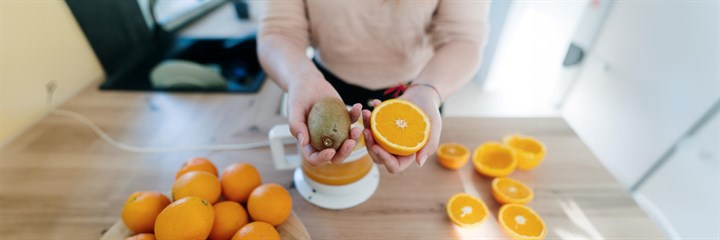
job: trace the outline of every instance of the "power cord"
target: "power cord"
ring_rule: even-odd
[[[72,118],[82,123],[92,130],[92,131],[106,142],[111,145],[125,151],[139,153],[158,153],[202,150],[207,151],[218,151],[241,150],[245,150],[257,148],[268,147],[270,143],[267,141],[238,144],[208,145],[171,146],[167,147],[144,147],[131,145],[118,141],[110,136],[88,118],[79,113],[67,110],[54,108],[52,104],[52,96],[57,87],[54,82],[47,83],[47,104],[50,115],[51,114],[68,117]]]

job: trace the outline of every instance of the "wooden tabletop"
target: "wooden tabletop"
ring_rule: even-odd
[[[96,239],[119,218],[123,202],[130,193],[141,190],[168,191],[171,187],[175,172],[186,159],[195,156],[207,156],[221,169],[235,162],[249,162],[257,166],[265,182],[273,182],[292,187],[291,171],[274,171],[268,148],[240,151],[204,152],[200,151],[144,154],[122,151],[104,142],[78,121],[66,117],[50,115],[2,149],[0,156],[0,239]],[[536,197],[529,205],[544,218],[549,228],[547,238],[624,238],[666,238],[597,160],[563,120],[559,118],[500,119],[496,118],[445,118],[441,142],[460,142],[472,148],[486,141],[499,140],[506,134],[519,133],[535,136],[544,142],[548,149],[546,160],[537,168],[528,172],[517,171],[511,175],[534,188]],[[483,237],[504,237],[495,221],[499,205],[490,196],[490,180],[475,173],[470,163],[458,171],[444,170],[431,158],[423,168],[413,167],[397,175],[387,174],[382,167],[380,185],[372,198],[357,207],[340,211],[324,210],[307,203],[292,189],[294,209],[314,239],[390,239],[413,238],[439,239]],[[114,137],[126,143],[143,146],[165,146],[236,143],[264,141],[271,126],[287,122],[278,112],[281,90],[271,83],[266,83],[259,94],[251,95],[229,94],[177,94],[138,92],[100,92],[93,85],[64,104],[62,108],[82,113]],[[453,227],[445,213],[445,203],[452,195],[464,191],[481,196],[493,214],[480,229],[465,231]]]

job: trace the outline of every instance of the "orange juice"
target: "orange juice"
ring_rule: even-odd
[[[331,185],[344,185],[356,182],[368,174],[372,167],[373,163],[371,157],[368,155],[363,142],[362,137],[360,142],[353,151],[353,152],[342,164],[333,164],[331,163],[320,166],[312,166],[305,160],[302,161],[301,168],[305,175],[312,180],[322,184]]]

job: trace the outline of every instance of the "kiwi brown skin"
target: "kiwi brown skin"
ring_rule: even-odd
[[[349,133],[351,125],[349,113],[345,105],[340,98],[332,97],[325,97],[316,102],[311,109],[307,119],[311,145],[318,151],[329,148],[339,149],[343,142],[349,138]]]

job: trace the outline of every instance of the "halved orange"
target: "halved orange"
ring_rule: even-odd
[[[447,214],[453,223],[461,227],[475,227],[481,224],[487,217],[489,213],[487,207],[483,201],[470,195],[463,193],[458,193],[449,199],[446,205]]]
[[[513,150],[515,157],[517,161],[517,168],[524,170],[529,170],[534,168],[541,163],[544,158],[546,150],[544,145],[538,140],[534,138],[526,136],[518,135],[509,135],[511,136],[506,136],[503,140],[506,146],[507,146]]]
[[[446,143],[440,145],[437,150],[438,162],[440,165],[448,169],[455,170],[460,168],[464,166],[468,161],[470,157],[470,153],[468,148],[461,144],[457,143]]]
[[[496,142],[487,142],[475,149],[473,157],[473,163],[477,171],[481,174],[491,177],[503,177],[509,175],[515,170],[517,162],[514,157],[511,149]]]
[[[501,207],[498,214],[498,220],[500,225],[506,233],[509,236],[514,239],[524,240],[529,239],[543,239],[546,234],[546,227],[542,218],[532,209],[522,204],[506,204]]]
[[[399,99],[392,99],[383,102],[374,108],[371,115],[370,124],[374,139],[381,147],[390,153],[397,155],[404,156],[410,155],[420,150],[427,143],[430,132],[430,122],[426,114],[414,104],[408,101]]]
[[[526,185],[519,181],[508,177],[501,177],[495,178],[492,182],[492,190],[494,198],[501,204],[516,203],[520,204],[524,204],[530,202],[534,198],[534,194],[532,189]]]

